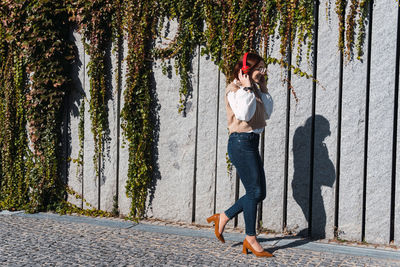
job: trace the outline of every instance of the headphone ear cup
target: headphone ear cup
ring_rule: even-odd
[[[242,69],[243,73],[246,73],[244,74],[248,73],[249,69],[249,65],[248,67],[246,63],[247,59],[247,56],[248,52],[246,52],[243,57],[243,65],[241,69]]]

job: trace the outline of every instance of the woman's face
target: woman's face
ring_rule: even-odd
[[[266,69],[264,61],[261,60],[255,67],[253,72],[252,73],[251,77],[254,82],[259,83],[265,81],[265,77],[264,76],[266,72]]]

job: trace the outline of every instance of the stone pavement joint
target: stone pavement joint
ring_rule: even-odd
[[[20,266],[26,264],[30,266],[42,266],[48,264],[54,266],[110,266],[149,266],[153,265],[178,266],[219,266],[223,265],[246,266],[250,265],[271,266],[400,266],[400,253],[396,251],[391,251],[380,249],[363,248],[317,242],[293,237],[273,237],[259,234],[258,239],[265,249],[274,254],[274,258],[258,258],[251,254],[247,255],[240,254],[244,234],[229,232],[223,232],[227,243],[223,244],[217,240],[211,228],[205,229],[194,229],[154,224],[147,221],[143,223],[137,223],[117,218],[100,218],[39,212],[34,214],[29,214],[22,211],[11,212],[7,211],[0,211],[0,266]]]

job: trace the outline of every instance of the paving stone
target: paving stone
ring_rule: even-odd
[[[258,258],[251,254],[245,256],[241,252],[243,243],[227,239],[225,244],[220,243],[217,239],[199,236],[188,236],[140,230],[133,228],[117,228],[104,224],[90,224],[75,220],[68,222],[64,220],[55,220],[48,217],[33,217],[19,216],[0,216],[0,266],[400,266],[400,261],[309,250],[285,246],[274,246],[262,245],[268,250],[274,253],[275,258]]]

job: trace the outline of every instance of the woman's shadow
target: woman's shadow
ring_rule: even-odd
[[[333,164],[329,157],[328,150],[323,140],[331,134],[329,121],[324,117],[320,115],[315,115],[315,128],[314,151],[314,170],[312,204],[309,200],[310,184],[310,140],[312,117],[308,118],[303,126],[298,127],[295,132],[293,139],[294,175],[293,174],[292,187],[293,197],[297,203],[301,208],[306,220],[309,224],[309,206],[312,205],[312,227],[311,236],[308,236],[308,228],[303,229],[296,235],[299,236],[321,239],[325,238],[326,216],[325,206],[323,200],[320,187],[325,186],[332,187],[335,181],[335,169]]]
[[[321,239],[325,238],[326,218],[326,213],[321,191],[322,186],[332,187],[335,181],[335,169],[333,164],[329,157],[328,150],[323,140],[331,134],[329,121],[324,117],[320,115],[315,115],[314,158],[314,170],[313,193],[312,204],[309,202],[310,182],[310,153],[311,129],[312,117],[308,118],[303,126],[298,127],[294,133],[293,142],[294,173],[292,183],[292,187],[293,197],[301,209],[307,222],[309,221],[309,206],[312,205],[312,229],[311,236],[308,236],[308,228],[303,229],[295,236],[282,237],[277,239],[293,239],[293,242],[283,242],[282,245],[274,246],[267,250],[272,253],[281,249],[297,247],[308,243],[313,239]],[[298,237],[308,237],[308,239],[298,239]],[[271,241],[274,239],[267,239],[264,241]]]

